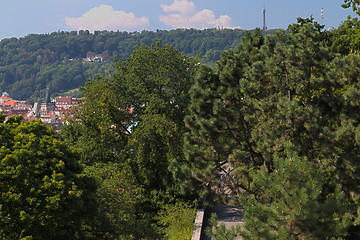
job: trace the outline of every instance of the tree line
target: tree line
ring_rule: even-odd
[[[161,39],[164,44],[170,44],[190,56],[202,55],[205,62],[212,63],[220,59],[220,54],[224,50],[236,47],[245,31],[224,29],[225,30],[211,29],[202,30],[188,29],[179,29],[170,31],[160,30],[155,32],[149,31],[136,32],[96,31],[92,33],[86,30],[67,32],[61,31],[48,34],[30,34],[22,38],[16,38],[4,39],[0,41],[0,91],[8,91],[12,97],[21,100],[29,100],[36,101],[39,97],[43,98],[45,89],[50,88],[53,94],[60,93],[83,86],[88,78],[92,78],[97,74],[103,74],[111,68],[111,63],[114,57],[124,60],[132,53],[134,46],[144,44],[149,46]],[[83,63],[81,60],[89,55],[101,54],[106,62],[100,63]]]

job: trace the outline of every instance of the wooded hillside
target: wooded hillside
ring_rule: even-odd
[[[135,46],[144,44],[149,46],[161,39],[162,44],[169,44],[190,56],[201,55],[204,62],[211,64],[220,59],[221,52],[237,46],[245,32],[244,30],[216,29],[197,30],[193,29],[179,29],[168,31],[163,30],[154,32],[149,31],[135,32],[96,31],[92,34],[88,31],[56,32],[49,34],[31,34],[22,38],[3,39],[0,43],[0,91],[8,91],[13,98],[21,100],[35,100],[44,96],[46,87],[50,88],[52,94],[59,93],[82,86],[88,78],[93,78],[97,74],[102,74],[110,69],[115,56],[121,60],[125,60],[132,52]],[[102,62],[84,62],[82,58],[89,58],[97,55],[102,57]]]

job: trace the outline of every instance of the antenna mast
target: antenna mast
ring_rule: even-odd
[[[267,29],[265,21],[265,13],[266,15],[265,3],[262,10],[263,18],[263,24],[261,30],[263,30],[263,31]]]
[[[321,9],[321,23],[323,26],[324,12],[324,11],[322,7]]]

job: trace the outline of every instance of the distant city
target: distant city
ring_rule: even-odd
[[[6,115],[6,119],[14,115],[22,115],[25,121],[37,120],[41,120],[42,123],[51,125],[59,127],[65,124],[67,118],[71,118],[73,117],[70,110],[71,107],[78,104],[78,99],[69,97],[59,97],[54,99],[50,101],[49,93],[49,89],[47,89],[45,99],[43,102],[37,101],[32,105],[24,101],[17,100],[12,98],[7,92],[4,92],[0,98],[0,110]]]

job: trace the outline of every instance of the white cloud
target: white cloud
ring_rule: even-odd
[[[173,12],[167,15],[160,16],[159,20],[165,24],[173,28],[192,28],[201,29],[218,27],[229,28],[240,28],[232,26],[232,20],[230,16],[226,15],[222,15],[218,18],[216,18],[214,12],[208,9],[204,9],[200,11],[196,11],[196,7],[194,3],[187,0],[176,0],[170,5],[160,4],[163,11],[168,13]]]
[[[77,18],[71,17],[65,17],[66,25],[72,28],[79,30],[88,30],[92,31],[99,30],[124,30],[128,31],[141,30],[150,25],[148,18],[144,17],[137,18],[132,12],[116,11],[109,5],[102,4],[98,7],[93,8],[88,11],[81,16]]]
[[[183,15],[191,14],[191,13],[195,12],[196,8],[195,4],[193,2],[189,2],[186,0],[174,0],[174,1],[171,5],[161,4],[161,7],[164,12],[179,12]]]

